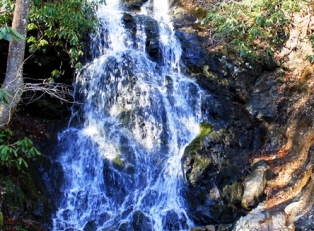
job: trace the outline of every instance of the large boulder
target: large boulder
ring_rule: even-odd
[[[264,195],[264,190],[266,186],[267,180],[270,180],[271,175],[271,171],[270,168],[265,161],[259,161],[255,163],[254,162],[251,173],[249,174],[244,183],[244,191],[243,196],[241,202],[242,207],[246,209],[246,210],[250,210],[259,203],[260,198]]]

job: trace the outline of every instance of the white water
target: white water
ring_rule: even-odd
[[[202,91],[195,82],[180,73],[180,64],[181,47],[174,35],[174,31],[168,13],[168,0],[148,1],[139,12],[131,13],[136,23],[136,37],[135,39],[125,27],[122,19],[124,12],[120,9],[118,0],[106,0],[107,4],[99,9],[99,17],[103,22],[102,34],[94,37],[92,46],[95,51],[94,60],[88,64],[77,78],[75,86],[77,99],[84,104],[74,107],[71,122],[72,126],[60,135],[60,143],[65,144],[58,160],[64,169],[62,197],[53,221],[53,230],[184,230],[188,230],[194,223],[189,219],[181,192],[184,183],[181,168],[181,159],[185,147],[198,135],[201,118],[201,103]],[[159,24],[159,45],[160,59],[155,61],[147,55],[145,24],[146,16],[153,17]]]

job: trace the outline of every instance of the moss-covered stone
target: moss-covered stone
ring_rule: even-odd
[[[206,169],[210,165],[211,161],[207,156],[204,156],[199,154],[199,150],[201,150],[203,138],[212,132],[212,125],[206,122],[202,122],[201,124],[200,122],[200,132],[199,136],[194,139],[185,149],[184,154],[182,158],[182,162],[186,169],[190,169],[186,171],[185,170],[186,177],[189,183],[191,184],[195,184],[198,180],[199,178]]]
[[[241,203],[242,196],[243,192],[243,188],[242,184],[238,182],[234,182],[234,183],[230,185],[226,185],[223,189],[222,194],[223,196],[226,200],[227,201],[233,204],[233,205],[237,205]]]
[[[185,148],[184,155],[187,155],[195,153],[201,148],[202,143],[202,139],[206,136],[211,132],[212,132],[212,125],[206,122],[201,122],[199,126],[200,126],[200,133],[198,137],[197,137]]]
[[[120,170],[121,170],[125,167],[125,163],[124,162],[121,158],[121,155],[117,155],[112,161],[114,167]]]

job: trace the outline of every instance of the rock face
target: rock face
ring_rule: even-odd
[[[177,35],[183,46],[183,61],[189,73],[206,89],[212,94],[217,103],[204,102],[204,108],[213,127],[213,131],[202,138],[202,143],[201,147],[187,154],[183,160],[183,168],[186,178],[187,185],[185,194],[192,216],[197,224],[201,225],[232,222],[238,220],[233,230],[291,230],[295,229],[294,223],[303,228],[308,225],[295,222],[313,207],[313,199],[313,159],[314,134],[313,129],[314,123],[314,107],[313,103],[314,69],[313,65],[306,61],[305,56],[312,50],[312,46],[306,36],[311,32],[314,18],[302,11],[298,15],[294,15],[293,22],[294,26],[290,32],[290,37],[284,45],[282,49],[277,51],[274,57],[275,62],[269,65],[253,66],[248,63],[216,53],[209,38],[207,29],[199,24],[199,18],[197,14],[191,15],[187,11],[194,13],[191,6],[200,6],[199,1],[174,1],[172,10]],[[274,173],[273,178],[268,178],[269,169]],[[250,166],[253,159],[258,160],[256,164]],[[257,183],[251,192],[252,181]],[[247,210],[253,209],[248,215],[242,206]],[[186,10],[179,7],[186,6]]]
[[[161,61],[162,54],[161,51],[159,43],[159,30],[157,22],[152,18],[146,16],[140,15],[136,15],[134,16],[130,14],[126,13],[123,16],[123,21],[125,25],[125,26],[134,39],[133,42],[135,47],[137,46],[136,39],[136,34],[141,32],[137,31],[136,22],[141,24],[144,28],[145,38],[146,39],[145,44],[145,49],[150,58],[154,61]]]

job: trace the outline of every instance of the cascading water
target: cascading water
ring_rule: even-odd
[[[168,12],[168,0],[149,1],[137,12],[122,12],[118,0],[106,0],[106,4],[100,8],[98,13],[103,25],[99,34],[91,41],[95,59],[88,64],[77,78],[75,86],[75,98],[83,104],[74,107],[70,127],[60,135],[59,139],[64,148],[57,160],[62,165],[64,173],[63,185],[58,207],[53,219],[53,230],[188,230],[193,224],[189,218],[182,198],[183,176],[181,168],[181,159],[185,147],[199,132],[199,123],[201,119],[201,105],[202,91],[195,82],[181,73],[179,64],[181,51],[180,45],[174,35]],[[157,38],[151,39],[155,34]]]

